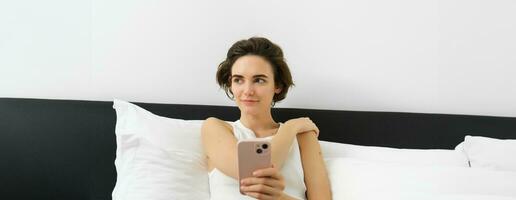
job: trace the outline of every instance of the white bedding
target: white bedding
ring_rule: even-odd
[[[444,166],[452,166],[467,167],[469,166],[468,161],[462,150],[432,149],[408,149],[373,146],[356,145],[324,141],[320,141],[321,149],[325,159],[342,157],[375,162],[408,164],[421,165]]]
[[[440,166],[423,166],[364,161],[350,158],[336,158],[332,159],[326,159],[334,199],[358,200],[375,199],[395,199],[399,200],[410,199],[440,199],[444,200],[453,199],[516,199],[516,173],[505,171],[497,171],[482,169],[477,169],[462,167]]]
[[[516,171],[494,171],[484,168],[468,168],[466,157],[459,151],[432,149],[428,150],[414,149],[401,149],[343,144],[328,142],[321,142],[321,148],[326,161],[334,199],[339,200],[419,200],[423,199],[442,200],[516,200]],[[142,199],[149,200],[172,199],[209,199],[208,175],[202,149],[200,138],[201,121],[188,121],[158,116],[136,105],[116,99],[113,104],[117,114],[116,132],[117,146],[115,165],[117,169],[117,181],[112,198],[118,200]],[[513,159],[515,155],[504,152],[504,158]]]
[[[516,198],[504,196],[490,195],[468,195],[462,194],[464,195],[438,195],[431,197],[430,197],[426,199],[439,200],[516,200]]]

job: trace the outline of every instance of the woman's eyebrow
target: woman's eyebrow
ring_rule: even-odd
[[[269,77],[264,74],[257,74],[259,75],[255,75],[252,77],[257,78],[267,78]]]
[[[257,74],[259,75],[254,75],[253,78],[268,78],[268,76],[264,74]],[[235,74],[231,75],[231,78],[244,78],[244,76],[238,74]]]

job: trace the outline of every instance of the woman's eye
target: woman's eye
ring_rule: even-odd
[[[256,79],[255,82],[260,83],[265,83],[265,80],[263,79]]]
[[[234,81],[232,82],[236,83],[240,83],[241,81],[241,79],[236,78],[232,80]]]

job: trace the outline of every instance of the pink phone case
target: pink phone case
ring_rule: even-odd
[[[245,178],[253,176],[252,173],[256,170],[271,167],[271,146],[269,140],[265,139],[246,139],[238,142],[237,146],[238,148],[238,154],[237,158],[239,178],[239,185],[240,187],[240,181]],[[242,193],[239,187],[240,193]]]

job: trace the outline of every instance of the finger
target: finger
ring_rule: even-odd
[[[247,193],[243,193],[246,194],[248,196],[252,197],[256,199],[263,200],[271,200],[274,198],[270,195],[254,192],[245,192]]]
[[[312,122],[313,128],[314,126],[314,130],[317,136],[318,134],[319,136],[319,132],[320,132],[318,127],[317,127],[315,123]]]
[[[315,130],[311,130],[299,133],[300,134],[314,134],[317,138],[319,134],[319,131],[314,129]]]
[[[246,192],[252,192],[264,194],[273,196],[279,194],[280,191],[278,189],[265,185],[259,184],[255,184],[257,185],[241,186],[241,190],[245,193]]]
[[[258,177],[269,177],[280,180],[281,179],[283,178],[279,172],[278,173],[278,169],[270,167],[271,168],[266,168],[257,170],[253,172],[253,176]]]
[[[283,190],[284,188],[284,186],[280,180],[275,179],[266,177],[267,178],[263,178],[251,177],[252,178],[247,178],[242,180],[240,185],[247,186],[260,184],[265,185],[275,188],[277,188]]]

